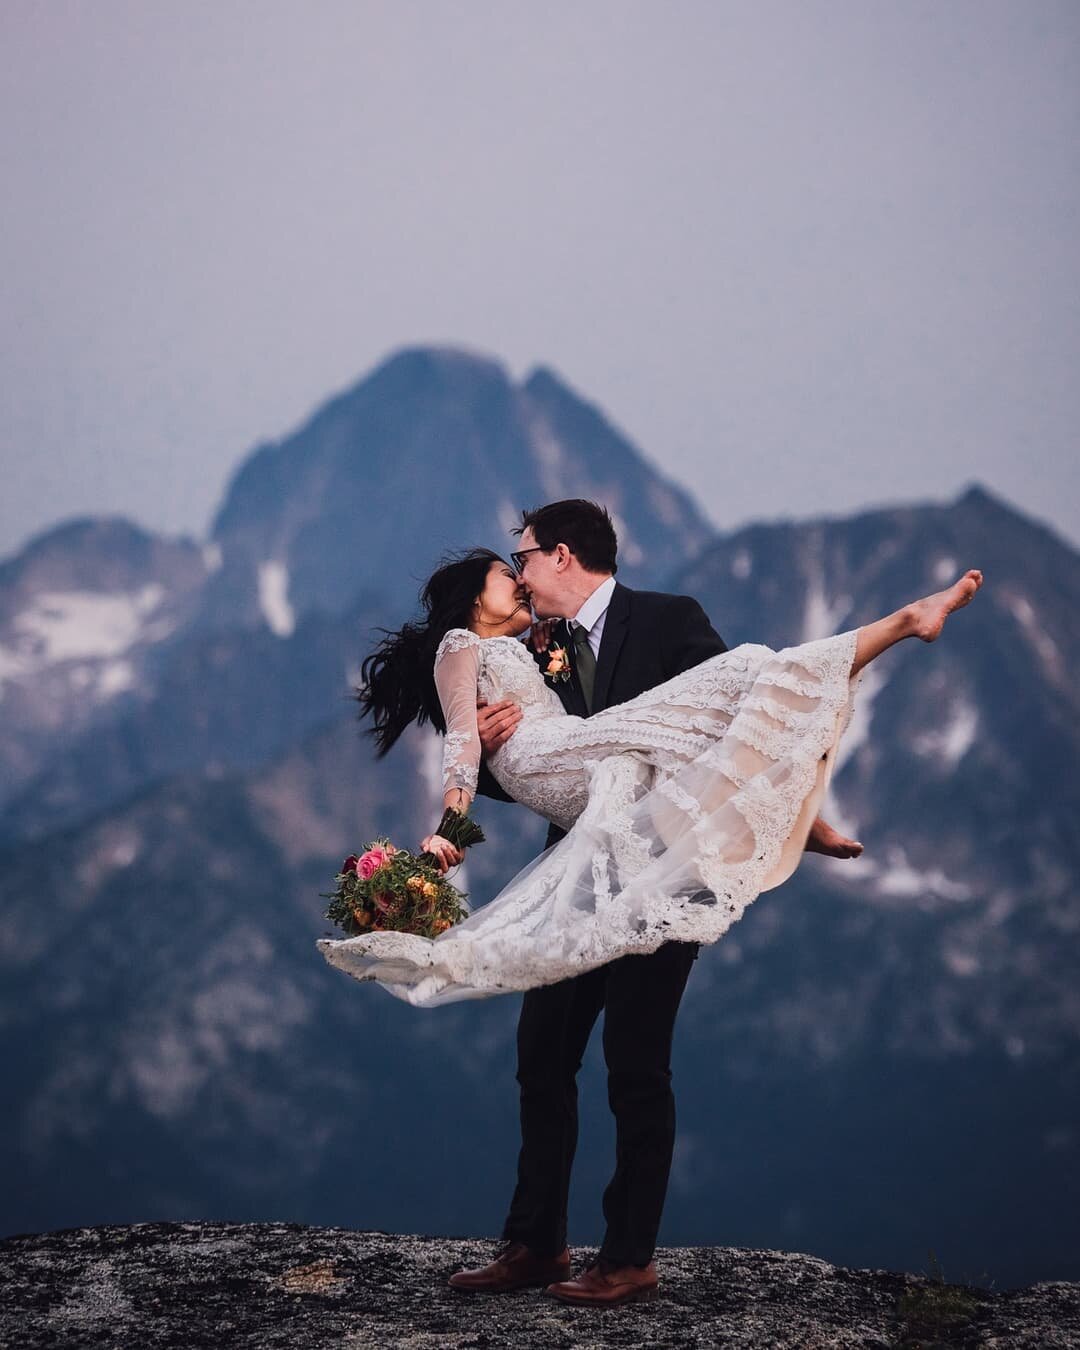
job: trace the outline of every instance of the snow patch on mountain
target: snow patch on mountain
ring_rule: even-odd
[[[952,974],[962,978],[970,977],[978,972],[981,964],[977,956],[971,952],[960,950],[954,947],[945,946],[942,950],[941,955],[943,963]]]
[[[880,895],[899,897],[933,896],[945,899],[966,900],[972,896],[971,886],[950,880],[940,868],[920,870],[911,864],[904,848],[894,845],[887,848],[885,865],[875,884],[875,888]]]
[[[258,592],[260,609],[272,632],[279,637],[288,637],[293,633],[295,626],[295,616],[288,599],[289,572],[281,561],[269,560],[260,564],[258,570]]]
[[[873,715],[873,706],[877,696],[888,681],[888,677],[879,664],[871,663],[863,668],[854,699],[851,719],[838,745],[834,761],[833,774],[837,774],[845,763],[869,738]]]
[[[739,580],[744,580],[751,575],[753,561],[750,553],[747,549],[743,548],[737,551],[731,562],[731,574]]]
[[[0,692],[1,694],[4,681],[24,673],[26,668],[23,660],[14,652],[0,644]]]
[[[542,415],[534,415],[529,420],[529,433],[534,453],[537,471],[545,497],[550,500],[558,500],[564,495],[563,488],[565,481],[565,450]]]
[[[648,500],[654,514],[664,525],[673,530],[678,528],[682,518],[682,508],[674,494],[667,486],[659,482],[651,482],[648,491]]]
[[[839,596],[830,604],[826,595],[823,578],[817,574],[808,586],[804,612],[802,641],[807,642],[834,635],[842,618],[851,611],[852,599],[848,596]]]
[[[122,660],[114,660],[106,663],[101,667],[98,673],[96,692],[101,699],[108,699],[135,686],[135,672],[131,662]]]
[[[197,990],[189,1000],[162,1007],[156,1019],[131,1026],[127,1036],[127,1069],[131,1084],[145,1111],[160,1119],[176,1119],[193,1109],[203,1086],[225,1067],[244,1054],[280,1052],[294,1029],[310,1020],[313,1008],[298,987],[287,980],[268,989],[259,979],[256,971],[249,975],[229,971]],[[256,967],[269,965],[273,957],[273,945],[264,933],[243,934],[245,960]],[[238,1097],[251,1092],[250,1086],[238,1081],[230,1088]],[[209,958],[219,963],[226,948],[222,947]]]
[[[613,509],[609,510],[619,543],[619,558],[621,562],[631,566],[638,566],[644,562],[646,555],[644,550],[632,535],[629,523]]]
[[[908,899],[919,897],[923,903],[922,907],[935,908],[937,900],[968,901],[974,898],[972,887],[949,878],[941,868],[919,869],[912,864],[902,846],[889,845],[880,861],[866,852],[857,858],[845,861],[832,873],[844,886],[854,886],[861,893],[870,893],[890,899]],[[858,837],[854,824],[830,801],[824,816],[837,828],[852,837]],[[953,956],[945,961],[953,970]],[[972,973],[957,969],[953,973]],[[957,962],[963,965],[963,959],[958,957]]]
[[[952,768],[960,761],[974,742],[979,723],[978,711],[973,704],[965,700],[956,700],[950,709],[949,719],[943,727],[924,731],[913,737],[911,745],[916,754],[939,758],[945,767]]]
[[[5,679],[24,678],[64,662],[104,660],[107,664],[97,671],[82,665],[74,667],[69,678],[78,690],[96,683],[96,695],[106,699],[134,685],[135,673],[129,662],[119,660],[137,641],[155,640],[171,630],[172,625],[163,620],[147,623],[164,596],[164,589],[159,583],[149,583],[132,592],[56,591],[38,593],[30,606],[14,616],[7,645],[0,644],[0,689]]]
[[[508,499],[504,498],[499,501],[497,509],[497,516],[500,527],[508,535],[521,524],[521,514]]]
[[[107,822],[93,845],[83,853],[76,866],[75,874],[79,889],[77,909],[89,903],[111,873],[128,868],[136,861],[143,849],[143,840],[138,830],[127,822]]]
[[[1064,665],[1060,650],[1043,625],[1030,601],[1023,595],[1011,589],[1002,589],[1001,599],[1020,625],[1025,635],[1037,653],[1046,672],[1056,683],[1062,680],[1064,673]]]
[[[164,593],[161,584],[149,583],[133,593],[108,593],[77,591],[40,593],[29,608],[16,616],[13,626],[17,634],[16,659],[21,659],[26,670],[72,659],[115,656],[127,650],[137,640],[145,617],[157,607]]]

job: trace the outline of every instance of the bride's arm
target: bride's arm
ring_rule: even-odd
[[[475,795],[482,750],[478,731],[476,701],[479,664],[479,642],[444,651],[434,669],[434,679],[446,726],[443,765],[444,806],[453,806],[465,812]]]
[[[466,813],[475,796],[482,750],[478,731],[476,706],[479,663],[479,641],[443,651],[435,666],[434,679],[446,726],[443,760],[443,805]],[[423,841],[421,847],[439,857],[445,867],[461,861],[462,853],[436,834]]]

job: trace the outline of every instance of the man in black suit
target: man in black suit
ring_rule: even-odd
[[[673,1152],[675,1119],[670,1064],[674,1020],[699,944],[672,941],[648,955],[632,954],[556,984],[529,990],[523,996],[517,1039],[522,1139],[517,1184],[503,1232],[504,1246],[490,1266],[457,1274],[450,1282],[460,1289],[505,1289],[542,1284],[566,1299],[608,1303],[649,1296],[657,1287],[653,1255]],[[632,591],[616,582],[616,536],[606,511],[588,502],[570,501],[524,513],[520,553],[514,556],[537,617],[577,616],[556,626],[550,643],[570,651],[571,679],[554,685],[568,711],[583,716],[628,699],[728,648],[692,598]],[[608,1228],[596,1264],[572,1282],[566,1229],[569,1184],[578,1131],[576,1075],[600,1009],[604,1007],[604,1048],[609,1078],[609,1100],[617,1127],[616,1168],[602,1201]],[[512,733],[517,720],[512,706],[481,710],[481,729],[488,754]],[[479,791],[505,797],[485,774]],[[550,847],[563,833],[552,825],[547,842]]]
[[[458,1289],[494,1291],[541,1285],[567,1303],[611,1305],[654,1296],[658,1286],[653,1258],[676,1137],[670,1062],[675,1018],[699,944],[672,940],[650,954],[630,954],[555,984],[525,991],[516,1035],[522,1140],[516,1186],[495,1259],[485,1267],[456,1273],[449,1282]],[[562,617],[550,633],[548,651],[561,647],[570,654],[571,678],[553,684],[569,713],[585,716],[627,700],[728,649],[695,599],[629,589],[615,581],[617,538],[607,511],[591,502],[572,499],[522,513],[521,549],[512,556],[535,613],[541,620]],[[616,1121],[616,1168],[602,1199],[607,1229],[596,1261],[571,1280],[567,1220],[569,1185],[578,1132],[576,1076],[601,1007],[605,1011],[603,1037],[610,1106]],[[481,708],[478,719],[485,754],[490,754],[513,733],[521,710],[506,703]],[[478,791],[508,801],[492,777],[482,768]],[[546,844],[556,843],[563,832],[552,826]],[[536,653],[544,669],[549,655]]]

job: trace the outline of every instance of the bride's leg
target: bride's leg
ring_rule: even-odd
[[[982,573],[977,569],[971,569],[951,587],[905,606],[891,615],[859,629],[855,656],[851,670],[852,676],[877,656],[902,638],[916,636],[931,642],[939,635],[948,614],[968,603],[982,583]],[[838,858],[857,858],[863,851],[863,845],[840,834],[819,815],[811,828],[804,850]]]
[[[950,587],[904,606],[889,616],[859,628],[855,655],[851,670],[852,676],[888,648],[904,638],[915,636],[926,642],[934,641],[940,633],[947,615],[968,604],[984,580],[979,569],[970,569]]]

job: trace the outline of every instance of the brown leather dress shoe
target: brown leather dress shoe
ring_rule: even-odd
[[[545,1292],[566,1303],[590,1306],[616,1306],[625,1303],[655,1299],[658,1295],[658,1278],[653,1260],[644,1268],[632,1265],[617,1267],[605,1260],[600,1260],[589,1267],[573,1280],[550,1284]]]
[[[571,1269],[570,1254],[567,1247],[558,1257],[540,1257],[522,1242],[508,1241],[498,1250],[493,1261],[484,1267],[459,1271],[449,1278],[450,1287],[469,1292],[504,1292],[527,1287],[544,1287],[555,1281],[568,1279]]]
[[[660,1290],[660,1282],[656,1277],[656,1262],[651,1260],[647,1266],[615,1266],[609,1261],[597,1261],[576,1278],[548,1285],[546,1293],[566,1303],[578,1303],[600,1308],[609,1308],[621,1303],[638,1303],[647,1299],[655,1299]]]

